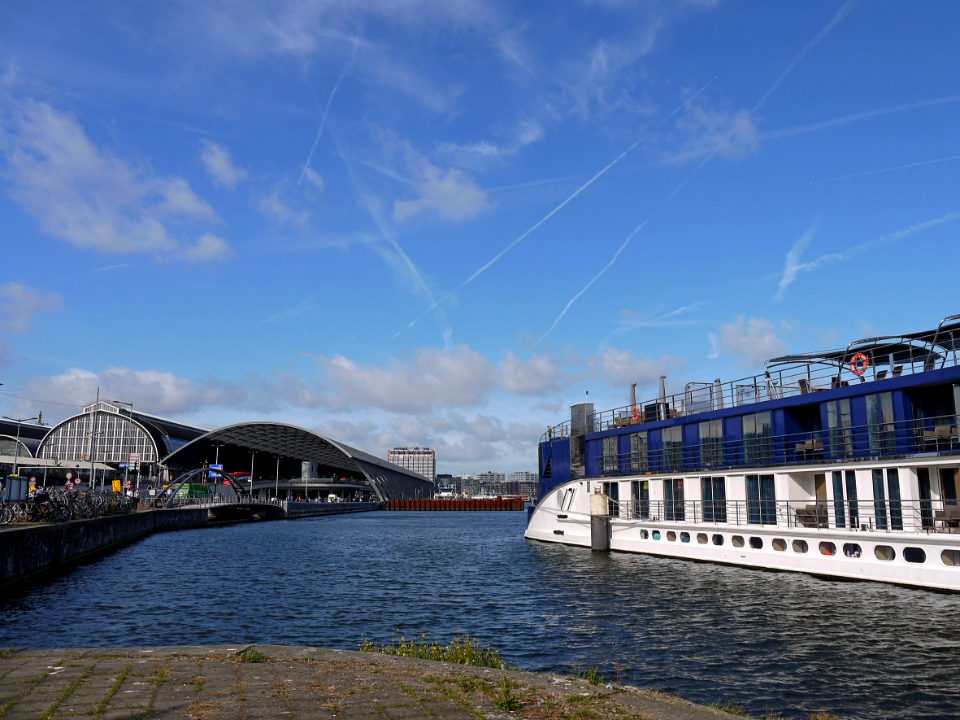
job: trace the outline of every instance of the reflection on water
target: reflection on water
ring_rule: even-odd
[[[599,665],[611,680],[618,664],[623,682],[672,692],[699,702],[731,702],[758,716],[777,711],[788,717],[805,717],[814,709],[854,717],[946,717],[960,715],[960,690],[954,680],[960,642],[960,597],[873,583],[828,581],[812,577],[534,543],[523,539],[524,513],[373,513],[365,515],[189,530],[154,535],[42,585],[1,601],[0,644],[28,647],[126,646],[257,642],[356,648],[362,636],[387,642],[395,630],[443,642],[465,632],[499,649],[503,656],[527,669],[569,672],[574,665]]]

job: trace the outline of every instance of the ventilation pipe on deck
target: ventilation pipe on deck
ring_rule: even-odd
[[[666,400],[665,383],[666,375],[661,375],[659,379],[658,413],[658,419],[662,420],[666,419]]]
[[[724,404],[722,386],[720,378],[714,380],[714,409],[724,409]]]
[[[630,408],[635,407],[637,403],[636,396],[636,389],[637,383],[635,382],[631,384],[630,393]]]

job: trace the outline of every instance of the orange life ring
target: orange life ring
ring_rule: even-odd
[[[857,353],[852,357],[850,364],[850,368],[853,373],[858,376],[861,376],[869,366],[869,359],[864,353]]]
[[[633,406],[632,410],[632,414],[631,416],[634,421],[638,421],[640,418],[640,411],[638,407],[639,406]]]

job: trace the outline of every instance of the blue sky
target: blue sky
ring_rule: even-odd
[[[588,391],[598,409],[626,405],[631,381],[652,397],[660,373],[677,389],[688,381],[743,377],[777,354],[838,346],[861,337],[926,328],[960,309],[953,298],[960,228],[960,64],[957,3],[596,0],[541,5],[480,0],[250,0],[242,2],[101,3],[6,2],[0,8],[0,383],[0,414],[43,412],[53,422],[100,393],[145,411],[209,427],[255,418],[302,424],[381,456],[396,444],[432,445],[441,472],[536,469],[536,439]]]

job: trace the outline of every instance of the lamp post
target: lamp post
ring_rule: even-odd
[[[255,455],[257,454],[256,451],[248,451],[251,455],[251,460],[250,483],[249,481],[250,489],[250,497],[251,503],[253,500],[253,483],[254,463]]]
[[[279,485],[279,463],[282,456],[275,456],[276,462],[275,487],[275,499],[279,501],[279,493],[278,489]]]
[[[219,466],[219,449],[225,445],[221,443],[211,443],[215,449],[216,456],[215,457],[215,464]],[[214,479],[214,491],[216,490],[216,486],[220,484],[222,475]],[[221,473],[223,472],[222,468],[218,468]],[[212,492],[211,495],[216,495],[216,492]]]
[[[17,432],[15,448],[15,459],[13,467],[13,475],[18,475],[18,465],[20,441],[20,426],[22,422],[36,420],[39,418],[35,417],[22,419],[18,419],[6,416],[3,417],[5,419],[17,422]]]

